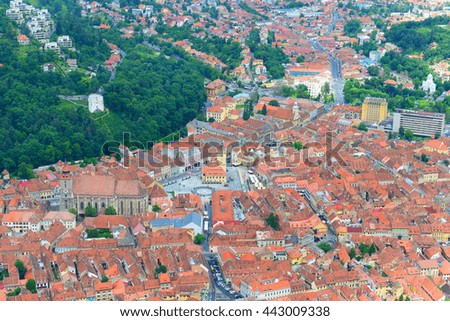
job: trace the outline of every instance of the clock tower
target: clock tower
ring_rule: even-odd
[[[60,210],[67,210],[71,208],[72,202],[72,174],[69,167],[70,166],[64,165],[62,169],[62,172],[60,176]]]

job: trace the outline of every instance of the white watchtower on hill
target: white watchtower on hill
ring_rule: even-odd
[[[104,111],[104,103],[103,96],[99,94],[91,94],[88,96],[88,100],[89,110],[91,113],[97,112]]]

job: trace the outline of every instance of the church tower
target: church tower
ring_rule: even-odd
[[[66,165],[64,165],[62,169],[62,172],[60,176],[60,210],[67,210],[71,208],[72,198],[72,187],[73,179],[71,171],[70,172],[70,167]]]

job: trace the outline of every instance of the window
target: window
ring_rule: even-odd
[[[84,208],[84,204],[83,200],[80,204],[80,208],[83,212]]]

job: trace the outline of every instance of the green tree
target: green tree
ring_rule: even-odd
[[[208,122],[213,123],[211,122],[215,122],[215,118],[214,117],[210,117],[208,120]]]
[[[18,271],[19,275],[19,279],[22,280],[23,280],[27,271],[27,269],[25,265],[22,260],[21,262],[19,259],[15,261],[15,264],[14,264]]]
[[[324,96],[328,96],[330,94],[331,90],[330,83],[328,82],[326,82],[322,88],[322,90],[321,90]]]
[[[97,210],[93,207],[89,205],[87,207],[86,205],[85,212],[85,217],[93,217],[97,216]]]
[[[200,234],[196,234],[194,239],[194,243],[198,245],[203,244],[205,242],[206,238],[204,235]]]
[[[267,106],[264,104],[261,110],[261,114],[263,115],[267,115]]]
[[[347,22],[347,23],[344,27],[344,33],[350,37],[356,37],[358,33],[362,31],[361,23],[358,19],[354,19]]]
[[[306,147],[302,145],[301,142],[293,142],[292,145],[292,147],[296,149],[297,150],[301,150],[305,148]]]
[[[22,288],[18,287],[16,289],[8,293],[7,292],[7,296],[9,296],[10,297],[19,295],[21,293],[21,289]]]
[[[70,208],[69,211],[70,213],[76,215],[74,216],[78,217],[78,210],[75,208]]]
[[[301,84],[298,86],[297,86],[295,95],[297,99],[298,98],[302,98],[309,99],[310,97],[310,96],[307,85]]]
[[[162,211],[162,209],[156,204],[155,203],[152,207],[152,211],[158,213]]]
[[[421,161],[425,163],[427,163],[429,160],[426,154],[424,153],[422,153],[421,157]]]
[[[87,238],[112,238],[113,236],[108,228],[88,228],[87,230],[86,228]]]
[[[250,106],[246,106],[244,110],[244,112],[243,119],[246,120],[250,119],[251,116],[253,116],[253,108]]]
[[[26,283],[26,287],[30,292],[34,294],[35,293],[37,293],[36,284],[34,279],[28,279]]]
[[[109,278],[105,275],[107,274],[103,274],[101,278],[101,282],[104,283],[108,282]]]
[[[159,274],[163,273],[166,273],[167,271],[167,270],[166,266],[162,265],[161,265],[156,268],[155,269],[154,274],[156,278]]]
[[[409,129],[405,131],[404,138],[408,140],[408,141],[412,141],[414,138],[414,134],[412,130]]]
[[[379,75],[379,70],[377,66],[371,65],[373,66],[369,66],[367,70],[370,76],[375,77]]]
[[[349,257],[352,259],[356,257],[356,250],[354,248],[350,248],[352,249],[349,251]]]
[[[270,100],[269,103],[270,106],[275,106],[279,107],[279,103],[278,100],[274,99],[272,100]]]
[[[17,176],[20,178],[25,179],[29,179],[34,178],[34,175],[32,165],[22,162],[19,166],[17,172]]]
[[[280,230],[279,217],[273,213],[269,213],[271,214],[265,219],[266,224],[267,224],[273,228],[273,229],[277,231]]]
[[[363,131],[367,132],[368,130],[368,129],[365,123],[363,122],[361,122],[357,127],[357,129]]]
[[[377,251],[378,249],[377,247],[373,242],[369,249],[369,254],[371,255]]]
[[[116,209],[112,206],[108,206],[105,210],[105,214],[108,215],[117,215],[117,213]]]
[[[5,277],[9,277],[9,273],[7,269],[3,268],[4,269],[0,271],[0,280],[1,282],[4,278]]]
[[[317,247],[321,249],[326,253],[330,251],[332,248],[331,244],[324,242],[322,242],[318,244]]]
[[[303,55],[299,55],[298,57],[297,55],[296,61],[297,63],[301,63],[305,61],[305,57]]]
[[[363,243],[362,243],[359,245],[359,249],[362,254],[362,255],[369,254],[370,252],[370,248],[367,244]]]
[[[400,127],[399,130],[399,136],[400,138],[404,138],[405,133],[405,129],[402,127]]]

